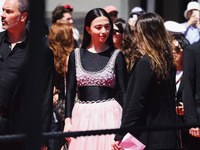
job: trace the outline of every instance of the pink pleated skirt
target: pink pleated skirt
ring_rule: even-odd
[[[77,102],[74,107],[72,113],[72,131],[87,131],[92,130],[111,129],[115,129],[120,127],[122,114],[122,109],[118,102],[114,99],[111,99],[111,100],[103,102],[95,103],[83,103]],[[109,134],[105,135],[85,136],[78,137],[76,138],[72,138],[71,142],[69,146],[69,150],[111,150],[111,145],[114,141],[114,134]]]

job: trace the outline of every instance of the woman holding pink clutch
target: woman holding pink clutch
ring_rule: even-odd
[[[135,25],[134,34],[136,36],[139,49],[143,55],[143,56],[137,63],[129,80],[126,96],[127,105],[125,106],[123,114],[121,128],[128,128],[133,129],[137,127],[158,127],[171,126],[176,124],[175,99],[175,75],[176,71],[175,66],[173,60],[173,55],[169,36],[164,26],[162,18],[157,14],[152,13],[148,13],[139,17]],[[146,144],[146,149],[151,150],[176,149],[176,130],[162,130],[160,131],[147,131],[129,132],[141,141],[145,146]],[[112,146],[113,150],[118,150],[124,148],[119,145],[125,134],[117,134],[115,137],[116,142]]]

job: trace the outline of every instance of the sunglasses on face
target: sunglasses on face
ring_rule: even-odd
[[[112,13],[114,12],[110,13],[109,12],[109,16],[117,17],[117,13]]]
[[[180,53],[180,52],[182,48],[181,48],[177,46],[176,45],[174,49],[176,53]]]
[[[115,29],[113,29],[113,35],[117,34],[118,33],[123,33],[119,30]]]

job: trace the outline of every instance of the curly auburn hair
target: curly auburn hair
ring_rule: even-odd
[[[68,23],[56,23],[52,25],[50,29],[48,38],[49,40],[49,44],[50,50],[51,48],[54,53],[54,61],[55,69],[57,73],[62,75],[63,77],[67,69],[67,65],[66,61],[67,61],[69,55],[73,49],[74,47],[73,30],[74,26],[72,24]]]

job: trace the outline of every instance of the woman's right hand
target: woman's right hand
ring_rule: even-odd
[[[194,14],[193,13],[187,22],[186,25],[187,27],[196,25],[198,23],[199,19],[199,17],[198,17]]]
[[[58,94],[54,94],[53,97],[53,105],[56,105],[59,98],[59,95]]]
[[[64,132],[70,132],[72,128],[71,119],[72,118],[66,118],[65,121]],[[68,137],[65,138],[68,142],[69,145],[71,141],[71,138]]]
[[[112,145],[112,146],[111,150],[125,150],[119,145],[121,142],[121,140],[119,140],[115,141]]]

